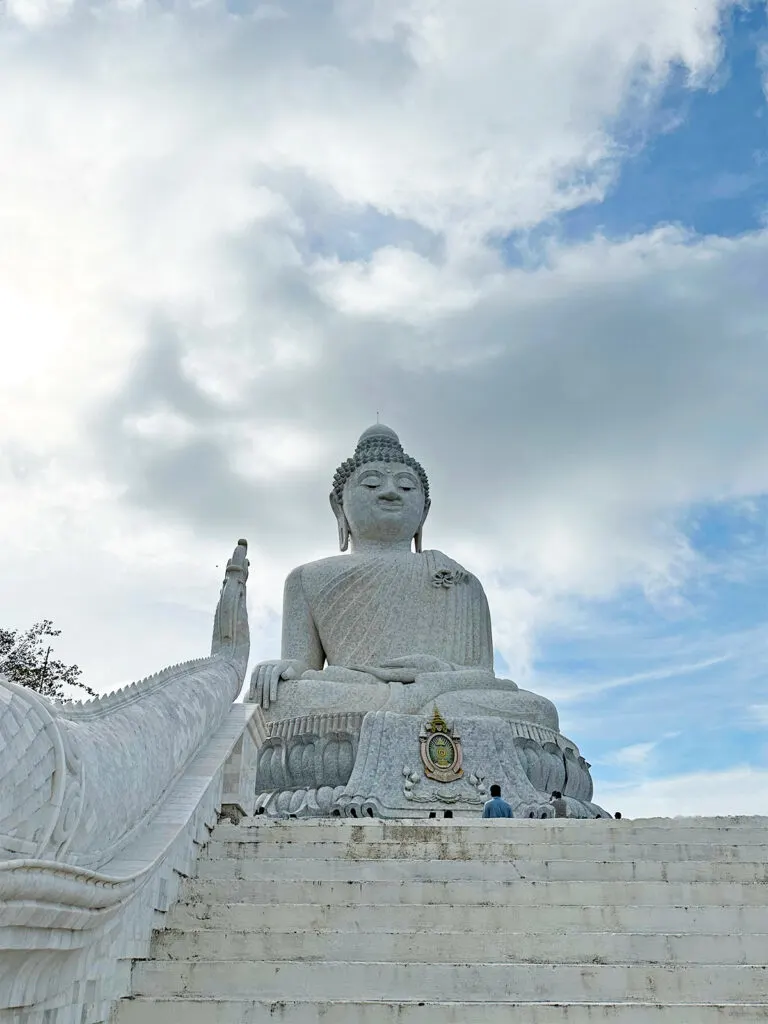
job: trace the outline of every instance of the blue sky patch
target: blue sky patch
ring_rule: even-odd
[[[768,694],[768,627],[765,622],[765,600],[768,566],[768,502],[756,500],[706,505],[692,509],[682,525],[697,557],[695,571],[680,593],[680,603],[658,607],[636,589],[614,600],[582,607],[580,620],[570,636],[561,627],[542,637],[533,687],[556,700],[565,733],[578,736],[604,783],[663,777],[693,770],[720,770],[736,764],[768,765],[768,695],[761,705],[759,694]]]
[[[638,140],[635,118],[627,119],[627,126],[618,125],[616,135],[626,151],[614,183],[602,202],[583,205],[529,231],[512,234],[503,247],[511,265],[535,265],[548,239],[578,242],[601,234],[614,240],[650,231],[660,225],[672,223],[702,235],[713,234],[730,237],[762,227],[768,215],[768,108],[765,101],[764,81],[768,43],[768,9],[762,4],[730,11],[723,30],[723,59],[711,81],[704,86],[691,87],[683,68],[673,74],[651,120],[643,127],[644,137]]]

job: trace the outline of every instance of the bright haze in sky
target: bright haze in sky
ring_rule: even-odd
[[[0,626],[24,628],[45,616],[64,631],[56,654],[80,665],[89,684],[104,691],[206,650],[223,566],[240,535],[250,541],[252,660],[278,656],[282,580],[292,565],[335,552],[336,528],[327,501],[334,471],[378,412],[429,473],[433,499],[424,545],[444,550],[481,576],[492,604],[498,672],[556,701],[564,728],[592,764],[598,802],[625,815],[768,812],[768,396],[768,20],[764,3],[721,0],[228,0],[168,3],[136,0],[0,0],[0,573]]]

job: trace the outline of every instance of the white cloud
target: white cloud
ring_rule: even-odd
[[[101,688],[205,649],[222,561],[240,534],[251,539],[251,600],[256,658],[276,652],[282,577],[292,565],[332,550],[336,533],[326,500],[333,470],[378,410],[430,472],[435,500],[426,539],[465,560],[488,582],[498,647],[515,677],[533,686],[541,630],[574,625],[581,599],[607,600],[624,588],[637,588],[667,614],[687,581],[709,571],[686,534],[690,503],[747,499],[768,489],[768,419],[764,399],[768,233],[702,240],[669,226],[623,241],[552,242],[529,267],[508,267],[502,240],[589,199],[599,199],[620,163],[627,117],[637,135],[652,121],[654,97],[679,63],[701,85],[718,61],[720,0],[586,0],[572,10],[553,0],[489,0],[479,8],[462,0],[270,4],[234,16],[213,1],[160,14],[149,5],[101,4],[96,13],[74,5],[14,0],[0,31],[0,317],[4,333],[0,434],[0,572],[14,583],[0,598],[0,621],[22,625],[45,614],[64,629],[64,651]],[[717,652],[642,673],[694,671],[726,657]],[[607,673],[606,691],[637,675]]]
[[[658,747],[658,741],[650,741],[628,745],[613,752],[607,758],[611,763],[622,766],[636,767],[644,765],[648,760],[651,753]]]
[[[596,696],[607,692],[625,687],[632,687],[662,680],[678,680],[682,677],[692,676],[711,668],[733,660],[733,655],[723,654],[692,662],[677,663],[666,653],[663,667],[611,678],[594,682],[583,683],[572,677],[561,682],[562,689],[557,695],[558,699],[567,701]]]
[[[148,9],[103,5],[97,19],[77,9],[26,2],[9,6],[9,14],[27,25],[48,24],[45,32],[5,30],[0,37],[0,87],[4,96],[0,150],[3,231],[0,235],[0,314],[14,346],[3,395],[13,434],[40,452],[81,440],[85,415],[122,380],[144,342],[145,318],[159,311],[184,327],[186,359],[210,387],[212,375],[230,395],[242,393],[244,382],[278,369],[287,352],[313,364],[312,349],[328,342],[313,335],[308,300],[329,297],[340,313],[401,318],[417,324],[474,307],[483,294],[528,288],[506,276],[482,236],[522,227],[600,190],[582,183],[589,170],[614,156],[607,126],[629,97],[658,86],[673,61],[683,60],[696,75],[711,67],[718,49],[715,0],[693,6],[592,0],[592,16],[565,15],[557,4],[489,3],[481,14],[446,0],[437,16],[432,3],[271,5],[249,17],[231,17],[214,4],[158,18]],[[305,251],[318,214],[310,198],[321,189],[320,208],[371,210],[418,224],[441,237],[442,259],[389,245],[367,263],[346,265]],[[304,295],[280,294],[292,273],[304,278]]]
[[[601,785],[594,798],[606,809],[612,812],[619,810],[628,818],[727,815],[768,815],[768,771],[744,765],[718,772],[696,772],[624,785]]]

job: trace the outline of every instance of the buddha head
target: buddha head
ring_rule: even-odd
[[[347,551],[351,537],[353,549],[360,542],[392,547],[415,541],[415,551],[421,551],[422,528],[430,507],[428,478],[420,464],[404,452],[397,435],[392,429],[382,424],[376,424],[365,431],[360,437],[353,456],[342,463],[335,473],[330,502],[338,523],[340,551]]]

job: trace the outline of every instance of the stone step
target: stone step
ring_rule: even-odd
[[[461,928],[467,933],[515,930],[541,934],[568,929],[641,933],[732,934],[768,932],[768,907],[639,905],[614,906],[550,905],[486,905],[461,905]],[[434,904],[399,904],[374,906],[367,903],[331,906],[314,903],[288,903],[262,904],[195,901],[176,904],[167,917],[168,926],[178,930],[202,928],[224,931],[272,931],[289,927],[298,930],[350,931],[364,926],[366,932],[436,931],[445,926],[446,917],[454,912],[449,908]]]
[[[428,963],[245,961],[165,961],[136,962],[132,973],[133,995],[147,997],[204,997],[210,999],[296,1000],[328,1001],[358,998],[363,992],[368,1000],[394,1001],[431,1000],[435,1001],[600,1002],[764,1002],[768,988],[768,969],[763,965],[659,965],[530,963]]]
[[[574,928],[540,934],[522,931],[464,931],[463,915],[446,913],[442,925],[451,930],[395,932],[367,931],[363,920],[360,930],[337,931],[291,930],[288,914],[282,930],[261,931],[169,930],[156,934],[151,952],[154,958],[187,961],[229,960],[234,961],[266,960],[305,961],[314,960],[353,961],[364,957],[366,961],[397,963],[477,963],[513,961],[517,963],[604,963],[608,962],[658,964],[755,964],[764,959],[768,946],[767,934],[738,935],[592,932]],[[510,914],[510,928],[517,926]]]
[[[515,879],[554,881],[648,881],[677,882],[764,883],[768,881],[768,861],[714,864],[707,861],[654,861],[538,860],[518,859],[502,862],[443,860],[409,860],[399,859],[370,861],[285,858],[258,858],[249,855],[249,847],[242,846],[243,856],[204,858],[198,862],[197,876],[202,879],[230,879],[286,881],[315,881],[404,880],[415,881],[447,880],[464,882],[473,880],[504,881]]]
[[[370,842],[387,840],[406,843],[418,841],[443,840],[448,836],[460,836],[463,842],[484,844],[490,841],[511,841],[517,843],[567,842],[596,843],[612,841],[650,843],[659,842],[764,845],[768,842],[768,818],[710,818],[615,820],[550,819],[544,820],[517,819],[485,821],[481,819],[423,819],[407,821],[328,819],[314,821],[292,820],[270,821],[262,816],[244,819],[236,826],[221,822],[213,832],[216,840],[235,840],[247,834],[256,834],[262,842],[277,841],[304,842],[337,841]]]
[[[503,861],[519,857],[531,860],[553,860],[562,859],[610,861],[622,860],[738,862],[768,862],[768,837],[763,845],[695,843],[650,843],[632,840],[593,843],[552,841],[519,843],[513,840],[505,842],[465,843],[460,836],[448,836],[409,843],[387,840],[369,842],[341,841],[299,842],[281,840],[265,841],[257,833],[258,829],[245,830],[241,838],[218,840],[218,830],[206,847],[204,855],[207,859],[235,857],[378,860],[384,859],[431,860],[446,859],[484,862]]]
[[[530,1003],[512,1002],[452,1002],[412,1001],[408,1002],[306,1001],[233,1000],[224,998],[215,1000],[185,998],[173,999],[134,998],[123,1000],[118,1007],[112,1024],[268,1024],[437,1024],[590,1024],[728,1024],[733,1021],[748,1024],[768,1020],[768,1003],[672,1004],[664,1005],[657,1002]]]
[[[584,905],[620,906],[625,905],[680,906],[768,906],[768,885],[719,882],[692,883],[641,881],[505,881],[473,880],[456,884],[455,880],[429,880],[305,881],[222,878],[186,880],[182,898],[187,902],[224,903],[229,902],[263,904],[303,903],[326,905],[374,906],[397,904],[435,904],[454,906],[485,904],[510,907],[547,905],[580,907]]]

